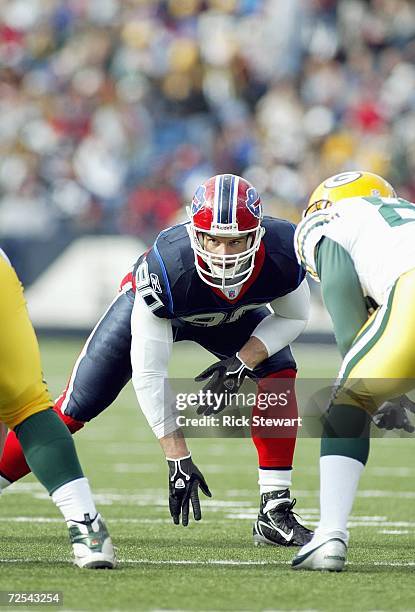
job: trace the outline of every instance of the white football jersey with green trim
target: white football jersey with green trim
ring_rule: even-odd
[[[369,198],[355,197],[340,201],[329,208],[312,214],[301,221],[297,227],[294,238],[296,254],[299,262],[315,279],[319,281],[316,269],[315,256],[316,246],[324,235],[338,243],[351,255],[364,295],[372,297],[379,305],[383,304],[388,292],[400,275],[415,267],[415,205],[400,198]]]

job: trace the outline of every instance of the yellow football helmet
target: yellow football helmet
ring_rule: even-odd
[[[370,172],[350,171],[334,175],[322,182],[313,192],[309,200],[308,205],[304,211],[303,216],[304,217],[316,211],[324,209],[345,198],[358,197],[397,197],[394,188],[384,179],[378,175]]]

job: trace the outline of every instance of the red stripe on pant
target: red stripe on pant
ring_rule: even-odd
[[[286,369],[271,374],[261,380],[258,386],[257,401],[252,413],[252,417],[256,416],[267,418],[274,417],[294,419],[298,417],[298,411],[295,393],[295,385],[296,371],[292,369]],[[292,467],[297,431],[297,426],[278,429],[278,437],[271,437],[276,428],[251,426],[251,433],[252,439],[256,447],[258,455],[258,463],[260,467],[280,469]],[[288,391],[287,397],[288,401],[286,406],[272,406],[266,401],[270,393],[283,393]],[[265,410],[258,407],[262,397],[264,400]],[[286,379],[277,382],[274,379]],[[265,396],[260,396],[261,392]]]
[[[7,436],[0,462],[0,475],[11,482],[15,482],[32,471],[27,464],[20,444],[14,431],[10,431]],[[84,426],[84,422],[78,421],[64,414],[60,410],[60,406],[64,398],[64,394],[62,394],[53,409],[67,426],[70,432],[73,434]]]

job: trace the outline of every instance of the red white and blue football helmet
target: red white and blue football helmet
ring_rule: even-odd
[[[201,279],[210,286],[226,289],[237,287],[246,282],[253,272],[255,263],[255,256],[260,246],[265,230],[261,225],[263,214],[261,200],[257,191],[247,180],[232,174],[222,174],[212,177],[198,187],[194,195],[191,206],[187,208],[190,219],[188,229],[195,258],[196,269]],[[212,254],[204,248],[203,234],[220,237],[237,238],[247,236],[247,249],[240,253],[229,255]]]

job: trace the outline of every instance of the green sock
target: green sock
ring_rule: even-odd
[[[62,485],[73,480],[84,477],[76,452],[72,437],[66,426],[52,409],[48,409],[30,416],[15,428],[15,432],[23,450],[27,462],[33,473],[51,494]]]
[[[343,404],[344,405],[332,405],[327,412],[324,418],[323,434],[321,440],[321,456],[330,455],[339,455],[349,457],[360,461],[364,466],[368,460],[370,441],[370,418],[364,410],[355,406]]]

